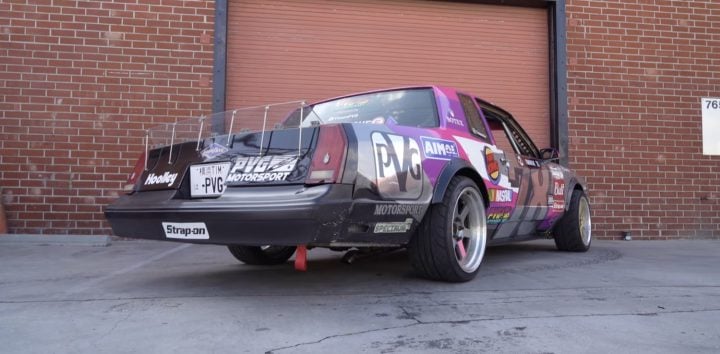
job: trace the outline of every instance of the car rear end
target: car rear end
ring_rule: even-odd
[[[423,217],[432,198],[433,189],[430,176],[423,169],[436,173],[446,161],[435,159],[423,161],[419,146],[420,136],[431,136],[439,121],[433,88],[421,87],[371,92],[324,101],[311,106],[294,107],[281,125],[271,130],[265,129],[272,106],[260,106],[248,120],[242,118],[242,109],[223,114],[228,132],[221,135],[204,134],[203,123],[182,127],[175,124],[154,130],[152,135],[164,135],[164,141],[141,156],[128,182],[129,193],[106,208],[106,215],[116,235],[125,237],[188,242],[241,245],[307,245],[333,247],[394,246],[405,245]],[[260,116],[262,124],[251,129],[238,123],[257,121]]]
[[[352,201],[353,183],[343,180],[348,141],[343,123],[311,127],[240,132],[171,144],[148,150],[138,161],[128,181],[129,193],[107,207],[105,213],[115,234],[122,237],[202,243],[258,245],[293,245],[317,242],[321,236],[331,238],[340,232]]]

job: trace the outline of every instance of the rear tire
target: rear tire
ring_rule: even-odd
[[[413,267],[422,276],[426,278],[451,282],[465,282],[473,279],[477,274],[484,256],[487,240],[487,229],[484,199],[475,183],[467,177],[455,176],[448,185],[447,190],[441,204],[431,205],[417,232],[412,238],[408,247],[408,253]]]
[[[558,250],[574,252],[585,252],[589,249],[592,240],[590,208],[588,199],[582,190],[574,190],[571,197],[569,208],[565,214],[555,227],[553,232],[556,246]]]
[[[251,246],[229,245],[228,248],[231,254],[237,259],[245,264],[254,265],[276,265],[285,263],[294,254],[296,247],[292,246]]]

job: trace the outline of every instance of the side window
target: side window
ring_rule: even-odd
[[[494,116],[487,114],[489,113],[484,112],[497,147],[501,149],[506,153],[518,154],[507,133],[503,124],[500,120],[494,119]]]
[[[533,158],[539,158],[539,151],[529,137],[525,132],[508,113],[484,104],[480,103],[482,111],[493,133],[497,145],[504,150],[508,147],[507,143],[512,147],[512,151],[520,155]]]
[[[470,131],[472,134],[477,136],[483,139],[487,139],[487,132],[485,126],[478,110],[472,98],[466,95],[458,93],[458,97],[468,122]]]

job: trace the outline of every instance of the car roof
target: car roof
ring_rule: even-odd
[[[326,99],[321,100],[311,103],[311,105],[314,105],[354,96],[376,93],[392,91],[414,89],[437,89],[444,92],[447,91],[456,91],[452,89],[434,85],[414,85],[412,86],[403,86],[372,90],[368,91],[357,92]]]

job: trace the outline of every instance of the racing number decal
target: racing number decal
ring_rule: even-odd
[[[378,132],[373,132],[371,137],[375,158],[376,182],[380,196],[387,199],[418,199],[422,192],[422,169],[419,145],[414,139],[404,136]]]

